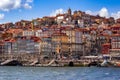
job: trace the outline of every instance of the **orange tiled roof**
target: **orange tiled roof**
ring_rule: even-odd
[[[101,45],[105,46],[110,46],[112,44],[108,43],[106,43]]]
[[[8,32],[6,33],[10,33],[17,34],[23,31],[22,29],[10,29],[6,31]]]
[[[52,38],[49,36],[44,36],[41,38]]]
[[[97,30],[97,27],[90,27],[90,30]]]
[[[32,36],[31,39],[35,41],[33,42],[41,42],[42,40],[38,37]]]
[[[53,36],[68,36],[64,33],[58,32],[56,32],[51,35]]]
[[[8,39],[4,40],[6,42],[15,42],[17,41],[13,38]]]
[[[103,33],[99,35],[106,36],[110,36],[110,35],[106,33]]]
[[[112,34],[111,37],[120,37],[120,34]]]

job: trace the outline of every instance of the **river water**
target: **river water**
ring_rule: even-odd
[[[90,67],[10,67],[2,66],[4,67],[0,67],[0,80],[120,80],[120,68],[106,68]]]

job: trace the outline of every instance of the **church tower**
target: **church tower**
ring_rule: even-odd
[[[70,8],[68,10],[68,15],[71,15],[72,12]]]

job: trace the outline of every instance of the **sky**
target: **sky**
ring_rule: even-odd
[[[73,10],[71,11],[80,10],[92,15],[99,15],[103,17],[114,17],[116,19],[120,18],[120,0],[0,0],[0,24],[10,22],[14,22],[12,23],[22,20],[30,20],[43,17],[44,16],[54,16],[59,13],[64,13],[69,9],[67,8],[71,8]]]

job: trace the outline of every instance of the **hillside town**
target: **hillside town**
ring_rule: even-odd
[[[67,12],[63,14],[58,14],[55,16],[46,16],[42,18],[40,18],[34,19],[30,21],[26,20],[22,20],[14,23],[10,22],[2,24],[0,24],[0,54],[4,54],[8,55],[13,54],[17,55],[22,54],[30,54],[35,55],[33,54],[38,54],[44,58],[45,59],[53,59],[63,60],[70,59],[79,60],[84,56],[100,56],[102,55],[109,56],[118,60],[120,59],[120,19],[115,20],[113,17],[106,18],[104,17],[100,17],[99,15],[93,16],[95,15],[86,14],[85,12],[78,10],[77,12],[77,10],[72,13],[72,10],[69,8]]]

